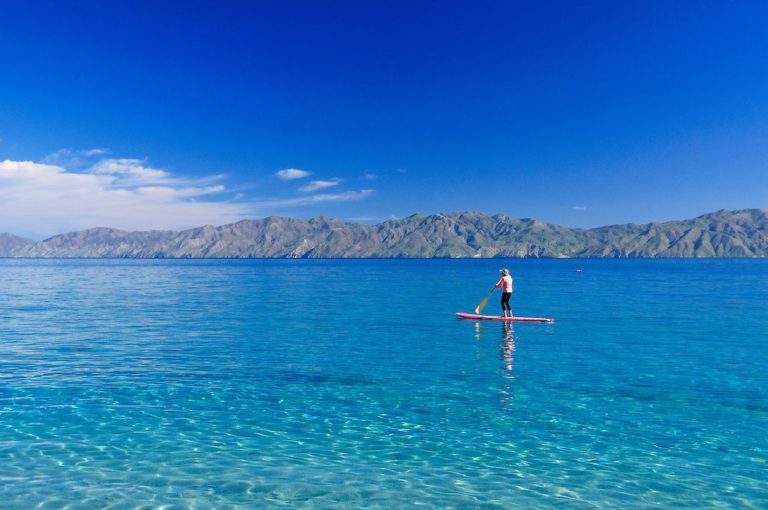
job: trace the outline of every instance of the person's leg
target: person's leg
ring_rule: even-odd
[[[511,307],[509,302],[511,297],[511,293],[502,293],[502,298],[501,303],[503,312],[503,316],[506,317],[508,316],[507,311],[509,311],[509,316],[511,317],[512,316],[511,311]]]

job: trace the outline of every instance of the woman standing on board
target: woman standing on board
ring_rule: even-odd
[[[503,317],[512,317],[512,310],[510,304],[510,300],[513,290],[513,279],[508,270],[505,268],[500,270],[501,274],[500,280],[496,283],[495,288],[502,288],[501,305],[503,313]],[[510,315],[506,315],[508,311]]]

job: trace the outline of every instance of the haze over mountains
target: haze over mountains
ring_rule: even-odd
[[[181,231],[128,232],[109,228],[96,228],[58,235],[39,242],[4,233],[0,235],[0,257],[123,258],[354,258],[511,257],[594,258],[725,257],[768,257],[768,209],[748,209],[736,211],[723,210],[686,220],[641,225],[629,224],[587,229],[570,228],[529,219],[513,219],[501,214],[492,216],[471,212],[429,215],[416,215],[372,225],[345,222],[321,216],[307,221],[282,217],[270,217],[258,220],[246,220],[218,227],[207,226]]]

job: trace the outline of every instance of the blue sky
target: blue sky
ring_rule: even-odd
[[[0,48],[0,230],[36,237],[98,225],[132,229],[179,228],[275,214],[306,218],[322,214],[348,220],[375,222],[411,214],[472,210],[583,227],[686,218],[723,208],[768,207],[768,2],[492,2],[323,2],[17,1],[2,1],[3,34]]]

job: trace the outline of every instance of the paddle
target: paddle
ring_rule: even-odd
[[[486,305],[488,300],[493,292],[495,291],[496,287],[494,286],[486,296],[475,309],[475,314],[479,314]]]

